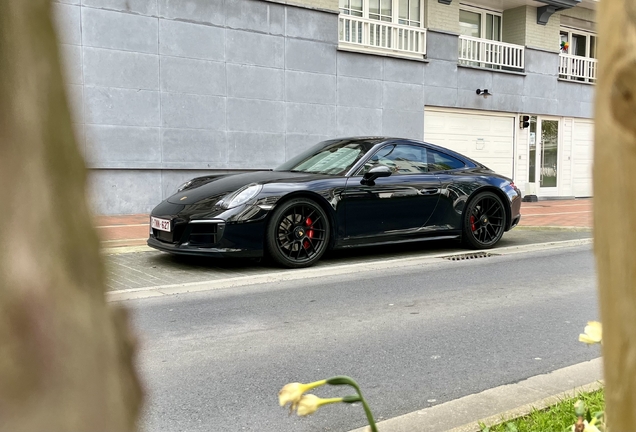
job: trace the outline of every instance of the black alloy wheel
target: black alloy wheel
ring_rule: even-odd
[[[266,246],[270,256],[279,264],[288,268],[299,268],[311,266],[323,255],[327,248],[329,239],[329,221],[325,212],[318,204],[311,200],[303,198],[296,198],[278,205],[272,215],[267,228]]]
[[[476,195],[470,202],[464,214],[463,227],[463,240],[469,246],[476,249],[486,249],[491,248],[496,245],[504,234],[506,221],[506,213],[501,199],[494,192],[483,192]]]

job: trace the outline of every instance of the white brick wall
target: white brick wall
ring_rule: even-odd
[[[521,45],[525,45],[526,33],[526,5],[512,9],[508,9],[503,12],[502,29],[502,40],[505,42]]]
[[[579,7],[574,7],[574,8],[563,10],[557,14],[562,15],[580,19],[593,22],[596,22],[596,12],[592,10]]]
[[[459,1],[452,1],[450,5],[445,5],[435,0],[426,0],[426,11],[425,15],[426,25],[427,29],[445,31],[455,33],[459,33]]]
[[[527,6],[526,23],[526,47],[535,48],[555,52],[559,52],[559,41],[560,19],[560,15],[556,13],[551,16],[546,25],[541,25],[537,24],[537,8],[529,6]]]

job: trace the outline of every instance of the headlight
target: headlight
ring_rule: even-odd
[[[217,203],[217,204],[226,209],[233,208],[244,204],[248,202],[252,199],[259,194],[262,189],[262,185],[253,184],[244,187],[226,196]]]
[[[189,180],[178,187],[176,193],[177,191],[177,193],[182,191],[192,184],[193,180]]]

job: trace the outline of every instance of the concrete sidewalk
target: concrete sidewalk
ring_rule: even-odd
[[[549,200],[530,203],[522,202],[522,217],[519,227],[592,228],[592,199],[578,199],[576,200]],[[127,246],[138,246],[145,245],[149,234],[149,214],[135,214],[133,215],[105,216],[96,216],[96,227],[105,249]]]

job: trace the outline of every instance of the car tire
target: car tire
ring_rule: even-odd
[[[463,226],[462,239],[464,244],[469,247],[475,249],[488,249],[494,247],[501,239],[505,231],[506,223],[506,212],[502,201],[496,193],[488,191],[477,193],[470,201],[463,215]]]
[[[314,201],[306,198],[296,198],[282,203],[276,206],[268,222],[266,233],[266,247],[268,255],[278,264],[287,268],[301,268],[310,266],[320,259],[328,247],[330,236],[330,223],[327,215],[320,205]]]

